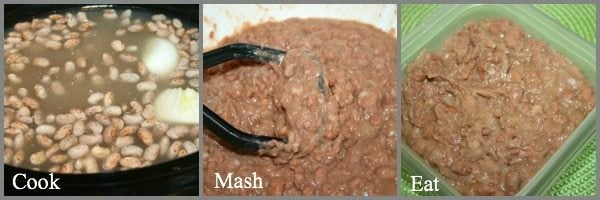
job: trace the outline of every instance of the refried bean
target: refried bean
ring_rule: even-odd
[[[410,65],[402,87],[402,137],[407,144],[445,177],[448,182],[464,195],[515,195],[553,154],[595,106],[595,93],[590,83],[571,61],[553,50],[544,42],[533,38],[512,22],[506,19],[471,21],[446,41],[438,52],[424,52]]]
[[[288,51],[284,64],[280,66],[246,61],[232,61],[204,72],[204,103],[235,127],[252,134],[274,136],[288,139],[288,144],[276,143],[276,148],[263,151],[258,155],[236,152],[205,128],[203,165],[204,175],[204,191],[206,195],[396,195],[396,146],[395,123],[396,95],[395,88],[396,50],[396,39],[372,26],[357,22],[328,19],[301,19],[294,18],[279,22],[268,22],[254,26],[247,27],[235,35],[222,40],[220,45],[235,43],[252,43]],[[228,172],[243,177],[251,177],[254,171],[262,179],[263,189],[231,189],[215,188],[216,172],[223,178]]]

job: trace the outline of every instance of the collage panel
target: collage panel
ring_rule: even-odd
[[[198,39],[199,31],[199,5],[121,4],[3,4],[4,28],[3,91],[4,109],[3,122],[4,194],[11,196],[178,196],[199,196],[200,88]]]
[[[207,196],[333,196],[396,196],[398,192],[396,166],[396,127],[397,5],[311,4],[245,4],[241,5],[203,4],[203,122],[204,126],[203,179],[203,194]]]
[[[545,5],[477,4],[445,5],[401,4],[401,17],[402,123],[402,161],[401,196],[410,196],[593,196],[597,195],[596,168],[596,93],[596,4]]]

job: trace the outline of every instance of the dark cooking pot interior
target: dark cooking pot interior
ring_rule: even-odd
[[[13,186],[13,177],[19,173],[25,173],[28,178],[33,177],[37,179],[49,177],[47,172],[39,172],[4,164],[4,183],[5,195],[25,195],[29,196],[42,195],[139,195],[176,195],[199,196],[199,153],[196,152],[181,158],[143,168],[108,173],[86,174],[54,174],[54,178],[61,178],[57,183],[61,190],[16,190]],[[15,23],[27,21],[37,17],[44,17],[52,13],[64,13],[65,10],[81,8],[85,6],[102,8],[111,7],[118,9],[123,8],[153,13],[162,13],[171,18],[176,17],[191,24],[199,24],[199,5],[127,5],[123,4],[115,5],[69,5],[65,4],[43,5],[14,5],[6,4],[4,8],[4,26],[5,30],[14,26]],[[26,185],[25,179],[21,177],[17,181],[18,186]]]

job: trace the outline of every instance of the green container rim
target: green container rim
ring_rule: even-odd
[[[531,5],[506,4],[502,5],[481,4],[461,5],[443,5],[429,16],[417,27],[400,39],[401,43],[401,65],[402,77],[406,74],[407,63],[411,63],[424,49],[433,50],[439,49],[444,41],[453,34],[469,20],[504,18],[514,21],[533,37],[546,42],[555,50],[569,58],[581,71],[595,88],[596,74],[596,47],[537,9]],[[595,140],[596,124],[596,107],[586,117],[563,144],[547,161],[543,166],[515,196],[539,196],[545,194],[558,179],[565,170],[583,150],[586,144]],[[462,195],[455,189],[435,170],[409,147],[402,138],[401,151],[401,164],[411,173],[421,175],[426,179],[432,179],[436,177],[440,180],[440,190],[430,194],[445,196],[458,196]]]

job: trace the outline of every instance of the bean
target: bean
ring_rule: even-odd
[[[136,101],[131,101],[130,104],[134,113],[138,114],[142,112],[143,112],[144,107],[138,102]]]
[[[193,142],[189,141],[185,141],[183,144],[183,148],[189,153],[198,151],[198,146],[196,146]]]
[[[78,22],[77,18],[70,13],[68,13],[66,14],[67,20],[67,25],[71,28],[75,27],[76,25],[77,27]]]
[[[119,106],[111,105],[113,106],[109,106],[104,109],[104,114],[106,114],[108,116],[120,116],[122,113],[121,108]]]
[[[10,64],[10,70],[14,72],[19,72],[25,69],[25,64],[23,63],[14,63]]]
[[[41,83],[45,85],[50,84],[51,80],[51,76],[47,74],[46,74],[42,76]]]
[[[182,22],[177,18],[174,18],[172,22],[174,27],[177,28],[182,28],[183,26]]]
[[[170,140],[167,136],[163,136],[160,141],[159,143],[160,145],[160,155],[166,155],[167,151],[168,151],[170,144]]]
[[[89,96],[87,100],[89,104],[96,104],[101,100],[103,100],[104,96],[104,94],[99,92],[94,92],[96,93],[93,93]]]
[[[146,105],[142,113],[142,116],[146,119],[153,119],[154,117],[154,110],[152,105],[151,104],[147,104],[149,105]]]
[[[103,136],[100,134],[85,134],[79,137],[79,141],[83,144],[91,146],[94,145],[101,143],[103,140]]]
[[[46,58],[41,57],[37,57],[33,59],[33,65],[39,67],[45,68],[49,66],[50,65],[50,61]]]
[[[152,91],[156,90],[157,86],[158,85],[154,82],[150,81],[142,81],[144,82],[139,82],[136,86],[138,90],[138,91],[143,92],[148,91]]]
[[[141,24],[138,23],[131,25],[127,28],[129,30],[127,31],[134,32],[138,32],[143,30],[144,26]]]
[[[87,64],[87,60],[83,57],[80,57],[76,59],[76,63],[75,61],[77,67],[81,68],[85,68]]]
[[[118,16],[115,10],[113,9],[105,9],[103,12],[103,17],[106,19],[110,19],[110,20],[118,18]]]
[[[49,135],[53,135],[55,133],[56,129],[54,126],[45,124],[38,126],[35,130],[35,132],[39,134]]]
[[[76,119],[73,115],[69,113],[70,114],[60,114],[56,115],[56,123],[60,125],[71,124],[75,122],[76,120]]]
[[[65,72],[70,74],[71,73],[75,72],[75,67],[76,67],[74,62],[70,61],[66,61],[68,62],[65,62],[64,66],[65,70]]]
[[[28,90],[25,88],[20,88],[17,90],[17,94],[21,97],[26,97],[28,94]]]
[[[93,147],[92,147],[91,151],[91,155],[99,159],[104,159],[108,157],[111,153],[110,149],[108,148],[102,147],[97,145]]]
[[[133,144],[134,140],[135,139],[131,136],[123,136],[121,137],[117,137],[114,144],[119,148],[122,148],[128,145],[129,145]]]
[[[13,73],[7,75],[7,79],[12,83],[14,84],[18,84],[22,83],[23,80],[15,74],[11,74]]]
[[[113,81],[118,79],[119,77],[119,72],[117,68],[113,66],[109,68],[109,79]]]
[[[143,151],[144,150],[140,147],[135,145],[128,145],[121,148],[121,155],[124,156],[130,156],[139,157],[142,155]]]
[[[53,144],[53,140],[47,136],[43,135],[35,135],[37,143],[46,148],[52,146]]]
[[[125,45],[119,40],[115,40],[111,42],[111,46],[115,51],[120,52],[124,50],[125,49]]]
[[[61,43],[57,41],[51,40],[49,40],[44,43],[44,47],[51,49],[56,50],[60,49],[62,47],[62,43]]]
[[[84,158],[82,162],[83,162],[84,168],[87,173],[96,173],[100,170],[99,169],[96,159],[92,157],[88,156],[89,157]]]
[[[18,31],[23,31],[27,30],[31,28],[31,23],[29,22],[23,22],[19,23],[16,23],[14,27],[15,30]]]
[[[134,157],[123,157],[119,162],[120,165],[127,168],[136,168],[140,166],[141,165],[141,161],[138,158]]]
[[[59,142],[59,146],[62,151],[63,149],[63,151],[68,149],[77,143],[78,141],[77,137],[76,137],[72,135],[66,137]]]
[[[14,149],[17,150],[21,150],[23,148],[25,140],[24,134],[20,133],[22,134],[17,134],[14,139]]]
[[[192,79],[190,79],[189,82],[188,82],[191,87],[195,88],[199,88],[200,86],[200,80],[196,78]]]
[[[197,41],[193,40],[194,41],[190,41],[189,46],[190,55],[191,54],[195,54],[197,53],[199,49]]]
[[[113,92],[109,92],[111,91],[107,92],[104,96],[103,101],[105,107],[108,106],[112,105],[112,104],[114,100],[114,96]]]
[[[176,158],[182,146],[182,142],[180,141],[174,141],[169,147],[167,151],[167,158],[171,159]]]
[[[74,146],[69,149],[67,153],[68,154],[70,158],[75,159],[79,158],[83,156],[89,152],[89,146],[88,146],[84,144],[80,144],[75,146]]]
[[[51,161],[49,162],[56,164],[60,164],[66,162],[68,158],[68,156],[64,154],[58,154],[50,156],[49,160]]]
[[[44,27],[40,29],[35,32],[36,35],[40,37],[46,36],[52,32],[50,31],[52,31],[50,27]]]
[[[67,49],[73,48],[79,45],[81,41],[81,39],[77,38],[72,38],[67,40],[63,43],[63,47],[65,48],[69,48]]]
[[[38,84],[37,83],[34,87],[35,92],[36,90],[36,95],[41,99],[46,99],[47,97],[47,93],[45,89],[42,85]]]
[[[124,114],[123,117],[122,117],[125,123],[125,124],[130,125],[138,125],[142,123],[144,119],[138,114]]]
[[[163,14],[154,14],[156,15],[152,15],[152,20],[155,21],[161,21],[166,20],[166,16]]]
[[[44,151],[41,151],[34,153],[30,156],[30,160],[31,164],[35,165],[39,165],[45,162],[47,159],[46,155],[45,155]]]
[[[130,17],[132,13],[131,9],[128,9],[124,10],[121,14],[121,18],[130,18]]]
[[[45,153],[46,157],[49,157],[53,155],[59,151],[60,151],[60,149],[59,145],[55,143],[56,144],[51,145],[48,149],[46,149]]]
[[[154,32],[158,30],[158,28],[155,23],[151,22],[147,22],[146,25],[148,29],[152,32]]]
[[[143,156],[144,159],[148,161],[155,161],[158,156],[160,149],[160,145],[156,144],[150,144],[145,150]]]
[[[140,80],[140,76],[137,74],[129,72],[125,72],[127,73],[123,73],[119,76],[121,81],[129,83],[135,83],[139,81]]]
[[[66,124],[64,125],[58,129],[58,130],[54,135],[54,139],[56,140],[60,140],[66,137],[72,133],[73,129],[73,124]]]
[[[112,125],[110,125],[106,127],[103,132],[103,136],[104,142],[108,144],[112,143],[115,139],[117,135],[117,133],[116,128]]]
[[[138,128],[138,135],[140,139],[144,144],[149,145],[153,144],[154,143],[154,139],[152,134],[149,130],[144,128],[140,128],[139,130]]]
[[[89,21],[87,17],[87,14],[84,12],[78,12],[76,16],[77,16],[78,21],[83,22],[87,22]]]
[[[87,116],[86,115],[82,110],[74,108],[75,109],[70,109],[71,116],[72,115],[77,119],[75,120],[79,120],[83,121],[87,120]]]
[[[46,123],[51,124],[55,122],[56,118],[56,116],[52,114],[50,114],[46,116],[45,121]]]
[[[154,91],[149,91],[145,93],[144,94],[142,98],[142,100],[143,104],[147,104],[151,103],[154,98],[154,93],[155,95]]]
[[[181,125],[177,125],[172,127],[167,130],[166,135],[172,139],[177,139],[181,138],[185,136],[189,133],[189,128],[186,126]]]
[[[10,163],[11,160],[13,155],[14,155],[14,150],[10,148],[5,146],[4,149],[3,155],[4,157],[4,162],[6,163]]]
[[[20,166],[25,158],[24,151],[22,150],[18,150],[13,156],[12,161],[12,165],[15,166]]]
[[[116,36],[121,36],[125,35],[127,31],[123,29],[118,29],[115,33]]]
[[[85,130],[85,126],[83,121],[76,121],[73,125],[73,135],[78,136],[80,136],[84,134]]]
[[[103,167],[104,170],[108,171],[114,169],[119,162],[120,158],[121,160],[121,155],[118,153],[111,153],[105,160],[102,167]]]
[[[60,67],[56,66],[54,67],[53,67],[48,70],[48,75],[52,75],[56,74],[60,72]]]
[[[120,136],[127,136],[131,135],[137,131],[137,126],[134,126],[131,125],[127,126],[120,130],[119,135]]]
[[[101,123],[101,124],[106,126],[110,124],[111,122],[109,118],[107,116],[100,113],[98,113],[94,115],[94,119],[95,118],[97,122]]]
[[[73,173],[74,171],[73,163],[72,162],[68,162],[64,164],[61,167],[61,173]]]
[[[103,107],[99,105],[94,105],[89,107],[84,111],[86,115],[92,115],[103,111]],[[94,99],[96,98],[98,97],[94,97]]]
[[[112,124],[115,128],[120,129],[122,129],[125,125],[123,120],[119,118],[114,118],[112,119],[111,120]]]
[[[120,60],[127,63],[133,63],[138,61],[138,58],[132,55],[133,54],[125,53],[121,53],[119,56]]]
[[[87,128],[91,130],[93,134],[98,134],[102,133],[103,128],[102,124],[98,123],[100,122],[93,121],[91,121],[87,123]]]
[[[188,154],[190,152],[187,152],[187,150],[183,148],[181,148],[177,153],[176,158],[179,158],[184,156]]]
[[[39,107],[39,103],[35,100],[31,98],[26,97],[25,99],[24,97],[22,101],[23,105],[24,105],[28,107],[33,110],[37,110]]]

